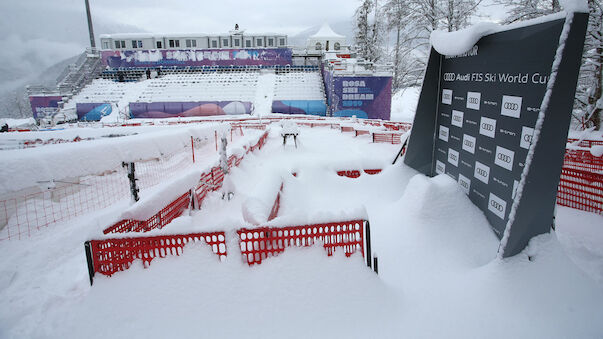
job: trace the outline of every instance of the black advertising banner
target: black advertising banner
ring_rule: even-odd
[[[456,180],[472,202],[483,211],[497,236],[503,240],[501,250],[506,257],[520,252],[532,236],[547,232],[552,225],[555,200],[580,61],[587,18],[586,14],[575,13],[565,29],[564,50],[557,51],[567,19],[560,19],[491,34],[481,38],[473,48],[462,55],[442,56],[433,50],[418,106],[405,163],[428,175],[447,174]],[[531,147],[537,126],[541,107],[545,107],[544,118],[537,147]],[[554,105],[542,105],[549,85],[552,97],[566,97]],[[522,220],[520,208],[527,208],[539,217]],[[517,187],[524,187],[514,215],[510,215],[514,201],[519,199]],[[529,170],[525,171],[530,147],[533,155]],[[553,67],[558,53],[562,56],[558,68]],[[554,81],[549,82],[554,69],[558,70]],[[549,173],[535,173],[536,167]],[[521,237],[512,236],[516,231]],[[548,134],[543,128],[551,129]]]

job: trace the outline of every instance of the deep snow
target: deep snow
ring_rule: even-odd
[[[373,144],[368,136],[355,136],[326,128],[300,128],[299,147],[283,146],[279,127],[273,123],[268,144],[261,150],[248,154],[238,168],[234,168],[229,176],[235,190],[234,200],[223,201],[219,192],[210,194],[199,211],[188,212],[163,229],[167,232],[194,230],[227,230],[229,257],[221,263],[205,244],[187,246],[182,256],[154,260],[147,270],[137,261],[130,269],[108,278],[98,275],[90,288],[82,242],[101,237],[101,231],[129,207],[124,201],[103,210],[45,228],[24,241],[0,241],[0,337],[13,338],[201,337],[206,338],[320,338],[324,337],[379,338],[487,337],[492,338],[589,338],[603,335],[603,275],[602,268],[603,217],[559,207],[557,232],[534,238],[525,252],[505,260],[497,259],[498,242],[484,216],[448,176],[428,178],[401,164],[390,165],[400,145]],[[352,217],[369,217],[374,249],[379,258],[380,275],[367,269],[360,255],[327,257],[322,248],[287,249],[283,254],[251,268],[241,262],[233,231],[247,224],[244,210],[261,219],[283,182],[280,214],[271,224],[290,225]],[[378,175],[363,174],[357,179],[336,176],[335,170],[384,168]],[[69,153],[79,146],[55,145]],[[178,181],[177,176],[164,184]]]

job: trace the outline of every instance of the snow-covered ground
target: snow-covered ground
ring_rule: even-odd
[[[484,216],[447,175],[428,178],[401,164],[390,165],[400,145],[372,144],[369,136],[355,136],[326,128],[300,128],[297,149],[291,144],[283,146],[279,127],[273,123],[267,145],[261,150],[247,155],[239,167],[233,169],[228,179],[234,190],[234,200],[224,201],[219,193],[209,194],[199,211],[187,212],[162,230],[168,232],[227,230],[229,256],[221,263],[205,244],[187,245],[182,256],[154,260],[147,270],[137,261],[130,269],[108,278],[97,274],[93,287],[89,285],[83,241],[103,237],[101,231],[131,207],[125,201],[66,222],[51,225],[22,241],[0,241],[0,338],[161,338],[172,337],[219,338],[443,338],[594,338],[603,336],[603,216],[558,207],[556,232],[536,237],[522,254],[503,260],[496,259],[498,241]],[[280,213],[271,225],[288,225],[365,216],[371,223],[373,249],[379,260],[379,276],[366,267],[360,254],[347,258],[340,252],[329,258],[321,247],[287,249],[283,254],[252,267],[243,264],[233,230],[265,219],[281,182],[283,186]],[[188,126],[177,129],[162,128],[149,132],[148,127],[127,127],[130,138],[155,139],[155,145],[175,144],[194,128]],[[336,170],[384,168],[382,173],[352,179],[336,175]],[[76,155],[79,147],[88,148],[83,142],[53,147]],[[56,155],[56,161],[78,162],[77,157]],[[182,179],[181,174],[162,183],[168,186]],[[102,140],[95,143],[101,149],[109,146]],[[98,137],[98,132],[90,130],[90,136]],[[10,179],[2,175],[4,187]],[[86,138],[86,129],[78,135]]]
[[[391,120],[411,123],[413,122],[421,87],[410,87],[398,91],[392,96],[391,111]]]

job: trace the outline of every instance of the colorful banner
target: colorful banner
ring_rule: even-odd
[[[338,116],[363,118],[389,120],[391,111],[391,95],[392,77],[369,77],[365,76],[361,77],[341,76],[334,75],[326,70],[324,74],[329,106],[331,110],[332,116]]]
[[[33,114],[34,119],[39,119],[43,118],[47,116],[51,116],[58,111],[58,102],[62,101],[62,96],[58,96],[29,96],[29,99]]]
[[[112,111],[112,107],[111,104],[105,103],[76,103],[76,112],[79,120],[84,121],[100,121],[102,117],[109,115]]]
[[[274,48],[272,49],[222,49],[200,50],[147,50],[133,51],[129,50],[125,51],[101,51],[102,62],[104,66],[113,68],[126,67],[156,67],[163,66],[165,67],[176,66],[184,67],[189,66],[226,66],[235,65],[239,66],[252,65],[263,66],[288,65],[292,65],[292,51],[288,48]]]
[[[251,114],[253,106],[251,102],[231,101],[203,101],[199,102],[164,102],[142,103],[130,103],[129,105],[131,118],[159,118],[182,117],[203,116],[226,115]]]
[[[278,100],[272,102],[272,113],[299,114],[306,114],[313,115],[326,116],[327,107],[323,100]]]

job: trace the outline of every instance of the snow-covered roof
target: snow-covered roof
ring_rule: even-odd
[[[210,34],[204,33],[127,33],[105,34],[101,34],[99,37],[102,39],[136,39],[157,38],[170,37],[187,38],[208,37],[227,36],[239,34],[243,34],[246,36],[286,36],[286,34],[269,32],[265,33],[244,33],[244,31],[232,32],[227,33],[214,33]]]
[[[317,33],[313,34],[315,35],[310,36],[310,38],[345,38],[345,36],[335,33],[328,24],[329,23],[324,23]]]

